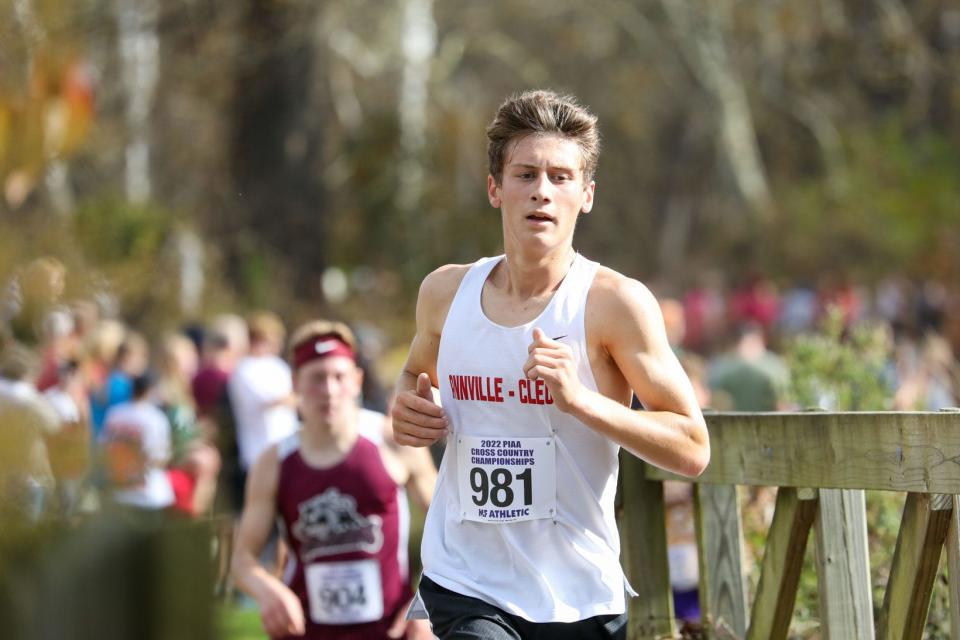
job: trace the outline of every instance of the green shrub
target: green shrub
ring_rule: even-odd
[[[785,356],[791,372],[790,396],[792,401],[801,408],[846,411],[885,410],[891,405],[891,390],[885,376],[890,354],[889,332],[884,326],[858,325],[845,330],[843,312],[835,307],[827,311],[821,332],[801,335],[788,342]]]
[[[805,409],[839,411],[876,411],[888,409],[892,403],[892,390],[887,374],[891,352],[890,332],[883,326],[859,325],[846,328],[842,311],[829,308],[819,332],[796,337],[786,345],[785,356],[791,370],[790,397],[796,405]],[[901,520],[905,494],[892,492],[866,491],[866,500],[872,589],[875,618],[882,604]],[[791,634],[792,638],[819,638],[817,577],[814,559],[815,547],[814,532],[811,530],[799,586]],[[925,638],[949,638],[948,594],[942,573],[935,586]],[[751,579],[755,585],[767,535],[749,514],[745,514],[745,537],[753,568]]]

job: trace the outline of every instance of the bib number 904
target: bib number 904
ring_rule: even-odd
[[[514,475],[511,470],[504,468],[495,468],[488,473],[483,467],[473,467],[470,472],[470,484],[473,491],[472,502],[480,508],[489,504],[502,508],[514,504],[515,495],[513,485],[515,480],[522,484],[523,505],[528,506],[532,504],[533,497],[532,478],[532,469],[527,468],[522,472]]]
[[[331,587],[327,586],[321,588],[318,594],[321,605],[328,610],[335,610],[349,607],[366,606],[367,600],[363,583],[354,585],[343,585]]]
[[[375,559],[358,560],[337,562],[319,562],[307,565],[304,570],[311,618],[317,624],[356,624],[370,622],[381,619],[383,615],[383,599],[381,575],[379,561]]]

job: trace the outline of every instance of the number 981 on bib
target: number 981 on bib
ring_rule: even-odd
[[[457,436],[458,486],[462,519],[486,523],[506,523],[538,519],[553,519],[556,514],[556,446],[553,438],[531,437],[516,437],[504,438]]]

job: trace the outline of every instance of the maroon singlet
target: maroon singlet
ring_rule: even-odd
[[[301,456],[297,436],[280,444],[280,465],[277,498],[278,515],[291,552],[284,579],[301,600],[306,620],[306,639],[369,640],[383,638],[397,613],[410,599],[406,562],[405,510],[397,498],[403,493],[385,468],[377,445],[361,436],[342,462],[330,468],[320,469],[309,466]]]

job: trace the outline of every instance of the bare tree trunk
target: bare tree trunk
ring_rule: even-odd
[[[70,173],[69,166],[64,160],[56,159],[47,165],[44,182],[54,211],[61,216],[67,216],[75,212],[76,204],[70,181]]]
[[[159,38],[157,30],[158,9],[157,0],[116,0],[115,6],[123,84],[126,102],[126,119],[128,140],[125,152],[125,186],[127,198],[133,202],[144,202],[151,197],[152,188],[150,154],[150,116],[154,101],[154,95],[159,76]]]
[[[804,96],[791,100],[792,112],[800,122],[809,129],[817,142],[824,160],[827,174],[827,180],[831,191],[837,195],[845,193],[848,187],[848,179],[846,161],[841,136],[826,110],[821,106],[815,98]]]
[[[422,153],[425,143],[429,86],[430,63],[436,48],[436,25],[432,12],[434,0],[403,0],[403,16],[401,41],[403,65],[399,105],[401,162],[403,168],[399,175],[400,182],[397,202],[401,211],[412,212],[420,205],[423,189],[424,172]]]
[[[654,69],[658,72],[660,80],[675,89],[679,83],[677,81],[683,74],[678,72],[685,61],[677,55],[682,55],[672,50],[671,44],[641,10],[638,3],[633,0],[588,0],[597,10],[610,15],[612,20],[627,34],[639,50],[647,55],[655,55],[659,62]]]
[[[690,232],[693,225],[694,206],[690,195],[675,195],[669,199],[664,217],[658,244],[658,273],[667,278],[677,273],[684,265]]]
[[[355,90],[352,73],[347,64],[339,60],[333,60],[328,66],[328,78],[330,93],[335,114],[345,130],[350,131],[355,130],[361,126],[364,118],[362,106]]]
[[[321,176],[324,115],[316,82],[309,82],[323,57],[316,45],[316,30],[296,30],[297,25],[315,23],[318,6],[311,3],[278,3],[271,0],[251,0],[241,20],[241,45],[253,52],[239,61],[234,82],[237,89],[232,105],[232,135],[230,157],[233,191],[239,194],[230,213],[233,228],[242,229],[227,252],[228,271],[235,277],[251,273],[247,263],[256,254],[284,256],[284,263],[293,269],[290,287],[295,287],[301,299],[321,295],[319,274],[323,272],[327,257],[324,243],[326,199]],[[261,283],[256,293],[265,296],[261,304],[270,304],[271,288]]]
[[[37,19],[33,7],[32,0],[15,0],[14,8],[16,17],[21,29],[23,32],[29,58],[28,64],[32,65],[33,59],[37,48],[47,37],[46,32],[43,27]]]
[[[186,317],[194,317],[200,309],[200,305],[205,285],[204,267],[205,257],[204,245],[199,236],[191,230],[183,229],[178,232],[175,237],[176,249],[180,271],[180,305],[182,314]]]
[[[772,199],[765,170],[757,143],[751,110],[743,82],[726,46],[724,32],[727,27],[729,8],[727,0],[716,0],[704,3],[693,3],[688,0],[660,0],[675,29],[682,52],[697,80],[717,103],[721,146],[739,192],[758,220],[769,221],[772,211]]]
[[[888,33],[887,37],[898,41],[905,45],[904,71],[912,86],[907,105],[907,112],[911,122],[921,122],[927,117],[934,84],[932,57],[927,45],[906,8],[899,0],[877,0],[883,14]]]

